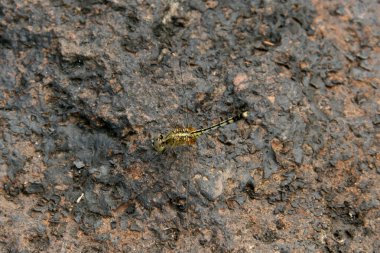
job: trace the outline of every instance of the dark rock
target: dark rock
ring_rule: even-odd
[[[8,155],[7,159],[8,169],[7,173],[10,179],[13,180],[16,176],[17,174],[22,172],[24,168],[25,163],[25,159],[23,155],[17,150],[15,150],[10,154]]]
[[[273,172],[274,173],[279,167],[279,166],[276,160],[275,155],[275,154],[272,149],[268,148],[266,148],[265,152],[264,150],[263,164],[262,164],[264,168],[264,178],[269,178]]]
[[[30,183],[26,185],[24,189],[24,192],[28,194],[33,194],[40,193],[44,192],[44,188],[43,184],[39,183]]]
[[[116,221],[111,221],[110,225],[111,229],[114,229],[112,230],[116,229],[117,223]]]

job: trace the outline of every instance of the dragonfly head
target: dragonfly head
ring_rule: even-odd
[[[159,136],[153,139],[152,140],[152,145],[153,147],[156,151],[161,153],[165,151],[166,148],[163,142],[164,137],[163,136],[161,133]]]

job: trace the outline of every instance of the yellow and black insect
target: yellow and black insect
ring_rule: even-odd
[[[169,148],[172,148],[180,146],[193,145],[196,143],[196,139],[200,136],[210,131],[229,124],[233,123],[237,121],[248,117],[248,111],[244,111],[244,112],[220,122],[210,127],[200,129],[196,129],[192,127],[182,128],[178,128],[172,131],[165,135],[160,135],[156,138],[152,140],[152,144],[154,149],[158,152],[163,152]]]

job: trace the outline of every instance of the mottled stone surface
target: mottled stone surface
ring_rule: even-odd
[[[379,3],[375,1],[148,1],[59,0],[51,1],[18,1],[2,0],[0,7],[0,252],[295,252],[379,252],[380,167],[379,122],[380,44]],[[250,111],[248,119],[224,127],[199,138],[196,146],[178,148],[159,155],[151,148],[151,138],[182,126],[205,127],[244,110]]]

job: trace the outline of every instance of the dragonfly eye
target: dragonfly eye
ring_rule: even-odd
[[[160,144],[163,139],[164,138],[162,134],[161,134],[157,137],[152,139],[151,142],[154,147],[158,145],[160,145]]]

